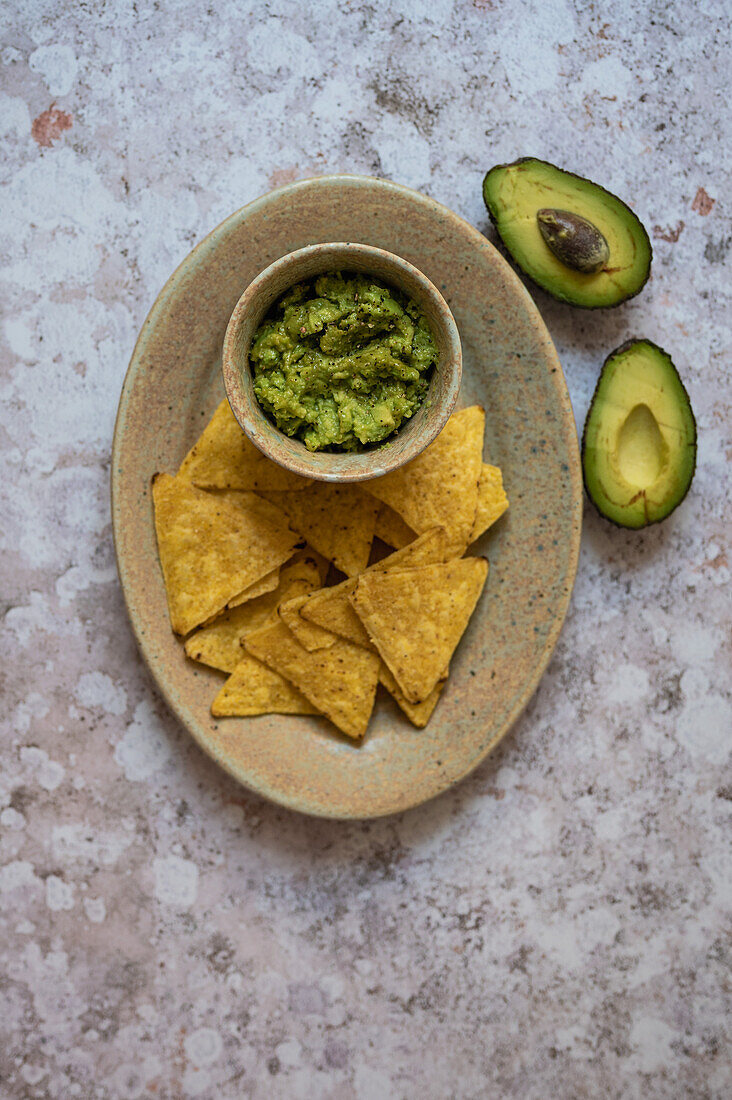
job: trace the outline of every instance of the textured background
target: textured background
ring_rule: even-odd
[[[155,2],[80,4],[16,1],[2,8],[2,378],[0,382],[2,664],[0,1094],[4,1097],[437,1098],[729,1097],[732,1067],[724,1029],[730,986],[730,810],[729,429],[729,7],[723,1],[590,4],[450,0],[251,5]],[[614,529],[587,512],[577,587],[565,630],[539,692],[500,752],[459,788],[404,817],[350,826],[299,818],[246,794],[203,757],[161,704],[132,644],[113,562],[108,501],[109,454],[116,403],[135,336],[161,284],[194,243],[234,208],[286,180],[335,170],[382,175],[422,189],[487,229],[480,184],[487,166],[529,152],[593,176],[630,201],[653,234],[654,277],[640,298],[614,312],[584,314],[535,293],[562,359],[580,425],[605,354],[630,334],[647,335],[671,351],[691,394],[700,429],[699,468],[690,498],[665,525],[636,535]]]

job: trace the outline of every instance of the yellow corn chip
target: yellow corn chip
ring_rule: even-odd
[[[270,572],[289,557],[299,537],[283,525],[278,526],[248,508],[199,489],[183,479],[160,473],[153,479],[153,498],[159,555],[164,578],[172,629],[179,634],[185,634],[214,615],[248,586]]]
[[[297,581],[304,581],[310,591],[319,587],[320,581],[320,565],[313,557],[302,551],[296,554],[285,565],[281,567],[279,593],[279,604],[295,595],[294,591],[288,593],[288,586],[292,585]]]
[[[446,527],[449,551],[455,555],[462,555],[470,540],[476,516],[479,483],[481,471],[485,414],[480,406],[472,406],[454,414],[438,437],[423,453],[406,465],[366,484],[367,491],[398,513],[409,527],[420,533],[438,525]]]
[[[399,514],[386,504],[382,504],[376,518],[375,535],[389,546],[399,549],[405,547],[417,537],[415,532],[406,524]]]
[[[366,649],[376,652],[362,624],[349,602],[349,596],[354,590],[358,579],[354,578],[314,593],[303,601],[300,610],[301,617],[305,620]]]
[[[374,534],[375,518],[379,507],[372,497],[353,485],[335,485],[323,482],[317,482],[301,491],[263,494],[267,500],[283,510],[294,528],[321,554],[349,576],[357,575],[366,567]]]
[[[434,564],[448,560],[449,554],[446,530],[441,526],[436,526],[426,531],[403,548],[396,550],[372,565],[365,571],[366,573],[408,569],[423,565]]]
[[[221,490],[211,491],[215,493],[217,499],[227,500],[242,507],[249,509],[266,520],[278,526],[289,526],[289,520],[284,512],[274,504],[255,493],[250,491]],[[275,591],[279,582],[279,567],[229,601],[227,608],[234,608],[269,591]],[[311,551],[310,558],[311,562],[315,559],[316,553]],[[305,551],[298,552],[307,556]],[[321,555],[316,556],[322,561]]]
[[[299,612],[303,604],[308,598],[308,593],[294,597],[279,606],[279,615],[281,619],[304,648],[310,652],[325,648],[333,644],[336,640],[335,634],[302,618]]]
[[[483,463],[478,490],[478,500],[475,520],[470,540],[472,542],[485,532],[509,507],[509,502],[504,490],[501,470],[497,467]]]
[[[230,490],[208,490],[217,499],[227,500],[240,506],[246,507],[266,520],[277,525],[289,525],[289,521],[283,510],[253,491]]]
[[[402,710],[413,724],[421,729],[426,726],[438,702],[447,678],[440,680],[428,697],[421,703],[410,703],[404,695],[389,669],[382,660],[378,677],[380,682],[392,696]]]
[[[184,459],[178,472],[179,476],[202,488],[260,490],[296,490],[311,484],[311,479],[302,478],[268,459],[252,444],[239,426],[227,402],[224,398],[201,436]]]
[[[316,563],[319,572],[321,585],[325,583],[326,578],[331,567],[330,562],[310,546],[306,545],[304,549],[298,552]]]
[[[303,648],[281,621],[245,637],[244,646],[250,654],[286,678],[341,730],[351,738],[360,739],[365,733],[373,706],[380,660],[376,655],[340,639],[328,648],[311,653]]]
[[[275,590],[279,584],[280,572],[280,568],[278,567],[245,589],[237,596],[228,602],[228,608],[234,608],[258,597],[264,594]]]
[[[355,590],[357,578],[344,580],[337,585],[315,592],[304,601],[300,610],[302,617],[359,645],[371,650],[375,649],[363,625],[349,602],[349,597]],[[405,569],[420,565],[444,561],[447,556],[445,530],[439,527],[424,533],[402,550],[397,551],[369,567],[363,575],[391,569]]]
[[[242,658],[218,693],[211,706],[213,716],[251,716],[269,713],[298,714],[312,715],[317,713],[316,709],[284,678],[248,654],[243,654]]]
[[[220,615],[209,625],[204,626],[191,635],[184,643],[185,652],[192,659],[226,672],[233,672],[243,655],[241,640],[243,636],[277,619],[277,610],[280,603],[304,595],[318,587],[319,577],[316,562],[306,559],[293,561],[282,567],[280,584],[277,589]]]
[[[370,637],[410,703],[424,702],[437,685],[466,627],[484,585],[488,569],[487,560],[480,558],[468,558],[424,566],[406,571],[388,570],[365,574],[358,579],[355,592],[350,598]]]

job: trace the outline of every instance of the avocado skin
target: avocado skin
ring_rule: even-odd
[[[532,156],[523,156],[513,161],[492,166],[485,175],[483,181],[483,198],[491,221],[497,232],[506,253],[515,265],[530,282],[557,300],[588,310],[616,308],[641,293],[650,277],[653,258],[653,251],[651,242],[645,227],[636,214],[617,195],[586,177],[559,167],[551,162]],[[487,181],[491,173],[497,170],[512,168],[526,163],[540,163],[561,172],[565,175],[584,183],[590,183],[599,191],[611,196],[622,205],[639,225],[648,248],[649,254],[648,267],[644,278],[637,288],[615,302],[608,304],[589,305],[577,303],[572,296],[538,282],[520,263],[507,246],[500,228],[497,213],[492,209],[487,196]]]
[[[636,345],[644,344],[672,360],[668,352],[658,344],[645,337],[632,337],[608,354],[603,364],[586,417],[581,440],[581,462],[584,487],[588,498],[596,511],[602,519],[623,530],[641,530],[662,522],[670,516],[686,498],[693,482],[697,465],[697,442],[698,436],[696,420],[688,393],[677,371],[678,380],[686,398],[693,428],[694,443],[693,462],[687,485],[683,493],[668,511],[662,515],[641,525],[631,525],[623,524],[607,515],[595,500],[590,491],[586,470],[586,448],[588,427],[601,385],[605,368],[612,359],[633,349]]]

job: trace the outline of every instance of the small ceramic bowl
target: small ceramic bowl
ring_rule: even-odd
[[[249,285],[237,303],[227,327],[223,351],[223,377],[228,400],[238,423],[251,441],[269,458],[301,476],[332,482],[354,482],[382,476],[413,459],[432,442],[445,425],[455,405],[461,383],[462,351],[456,323],[442,295],[424,274],[402,258],[373,246],[349,243],[325,243],[301,248],[273,262]],[[293,285],[329,271],[368,273],[415,299],[428,321],[438,349],[438,359],[427,396],[419,410],[385,441],[359,453],[310,452],[300,440],[286,436],[269,419],[255,397],[249,363],[249,349],[254,334],[272,305]]]

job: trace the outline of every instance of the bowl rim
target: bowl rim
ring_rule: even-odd
[[[365,243],[349,241],[327,241],[305,246],[278,257],[251,281],[238,299],[227,325],[222,352],[222,372],[225,391],[233,415],[248,438],[268,459],[301,476],[332,483],[352,483],[380,477],[410,462],[429,446],[444,428],[457,402],[462,378],[462,349],[457,324],[448,304],[438,288],[422,271],[398,254]],[[301,441],[287,436],[270,420],[253,395],[249,396],[240,382],[240,355],[235,353],[237,335],[253,301],[257,301],[268,286],[290,269],[313,257],[323,257],[323,272],[335,268],[347,271],[347,259],[336,262],[334,258],[338,252],[388,265],[394,273],[394,278],[379,273],[379,278],[403,290],[399,280],[405,276],[417,284],[424,298],[430,301],[435,315],[434,323],[448,350],[443,367],[448,373],[447,381],[434,404],[435,413],[425,426],[414,432],[405,447],[396,449],[389,446],[400,433],[412,425],[412,418],[403,422],[397,430],[379,444],[364,452],[309,452]],[[273,433],[297,447],[294,455],[269,444]],[[257,323],[283,292],[279,289],[264,306]],[[432,384],[428,395],[434,396]]]

